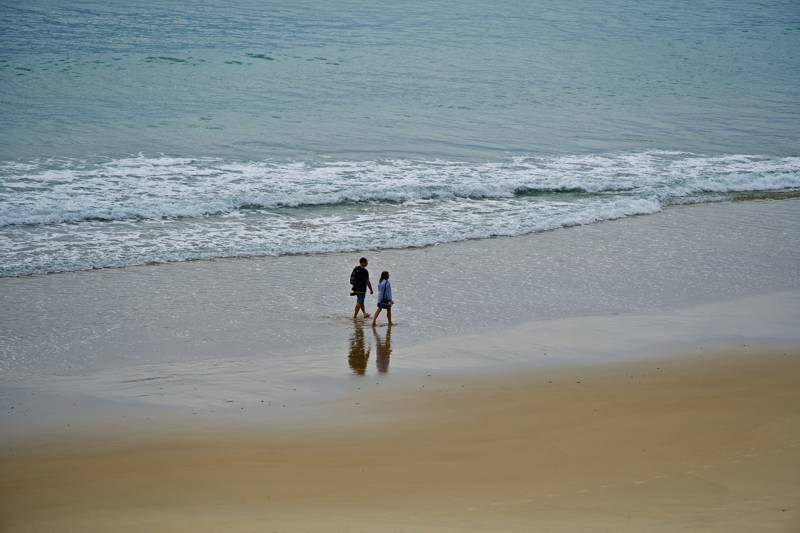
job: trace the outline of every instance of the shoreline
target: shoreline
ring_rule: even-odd
[[[791,190],[735,192],[727,193],[731,197],[702,202],[670,203],[664,205],[661,210],[650,213],[637,213],[583,223],[576,223],[511,235],[500,234],[483,237],[469,238],[394,248],[361,248],[353,250],[344,250],[301,252],[289,252],[278,254],[240,255],[203,257],[125,265],[96,267],[74,270],[61,270],[0,276],[0,280],[5,279],[21,279],[120,270],[159,267],[170,265],[232,261],[252,261],[288,258],[318,257],[348,255],[379,254],[383,252],[411,252],[446,246],[457,246],[467,243],[478,243],[484,241],[528,238],[544,234],[577,228],[590,227],[614,222],[658,215],[670,210],[725,204],[732,204],[746,202],[767,202],[800,201],[800,190]]]
[[[494,329],[535,320],[658,311],[800,288],[800,199],[680,206],[656,214],[515,237],[449,243],[418,249],[384,250],[369,254],[374,278],[382,270],[391,269],[398,300],[398,321],[414,328],[415,342]],[[307,354],[326,350],[337,340],[353,309],[347,278],[359,254],[333,254],[199,261],[62,273],[26,278],[0,278],[0,299],[6,305],[2,319],[7,337],[0,340],[0,372],[7,374],[47,371],[64,374],[134,363],[209,359],[225,355],[246,357],[265,354]]]

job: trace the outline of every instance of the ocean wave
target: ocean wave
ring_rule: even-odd
[[[668,205],[757,198],[780,198],[800,194],[800,157],[770,158],[749,155],[707,156],[675,152],[654,152],[550,157],[519,157],[497,162],[478,163],[435,160],[325,161],[266,161],[252,162],[143,156],[92,161],[56,160],[0,163],[0,277],[226,257],[268,256],[414,247],[501,236],[513,236],[658,212]]]
[[[708,193],[733,193],[800,189],[800,157],[773,158],[751,155],[707,156],[682,152],[650,151],[637,153],[542,157],[520,156],[503,161],[479,163],[436,160],[323,161],[307,162],[270,160],[239,162],[212,158],[138,157],[89,161],[81,160],[44,160],[0,163],[0,226],[130,220],[155,220],[229,215],[244,210],[276,210],[309,207],[333,208],[354,204],[401,204],[419,201],[447,201],[463,199],[501,199],[572,194],[602,195],[625,194],[643,198],[654,197],[665,204]]]

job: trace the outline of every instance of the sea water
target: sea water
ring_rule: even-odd
[[[800,190],[800,6],[796,1],[644,2],[603,1],[563,2],[320,1],[265,2],[103,1],[3,0],[0,4],[0,277],[207,258],[296,254],[410,247],[503,235],[515,235],[656,212],[674,204],[793,194]]]

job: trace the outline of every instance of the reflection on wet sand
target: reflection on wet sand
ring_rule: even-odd
[[[390,325],[386,331],[385,337],[384,339],[375,327],[372,328],[373,334],[375,338],[377,359],[376,358],[377,369],[379,373],[384,373],[388,372],[390,360],[390,355],[392,350],[391,345],[391,338],[392,328]]]
[[[372,346],[372,345],[365,342],[364,326],[363,321],[358,320],[353,322],[354,328],[349,340],[348,363],[353,373],[359,375],[365,375]],[[389,369],[390,357],[392,350],[391,341],[392,329],[390,325],[385,331],[385,334],[380,333],[377,328],[372,327],[373,340],[376,350],[376,364],[378,373],[387,373]]]
[[[348,362],[350,367],[355,374],[361,375],[365,374],[370,353],[370,347],[365,345],[365,341],[363,327],[363,321],[355,320],[353,334],[350,338],[350,346],[348,356]]]

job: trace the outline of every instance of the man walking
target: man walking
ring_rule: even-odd
[[[354,268],[351,274],[350,281],[352,288],[351,295],[356,296],[356,303],[353,315],[353,319],[357,318],[360,309],[365,319],[370,316],[366,311],[364,305],[367,287],[372,295],[373,291],[369,278],[369,274],[366,268],[368,264],[367,258],[363,257],[359,261],[359,265]]]

